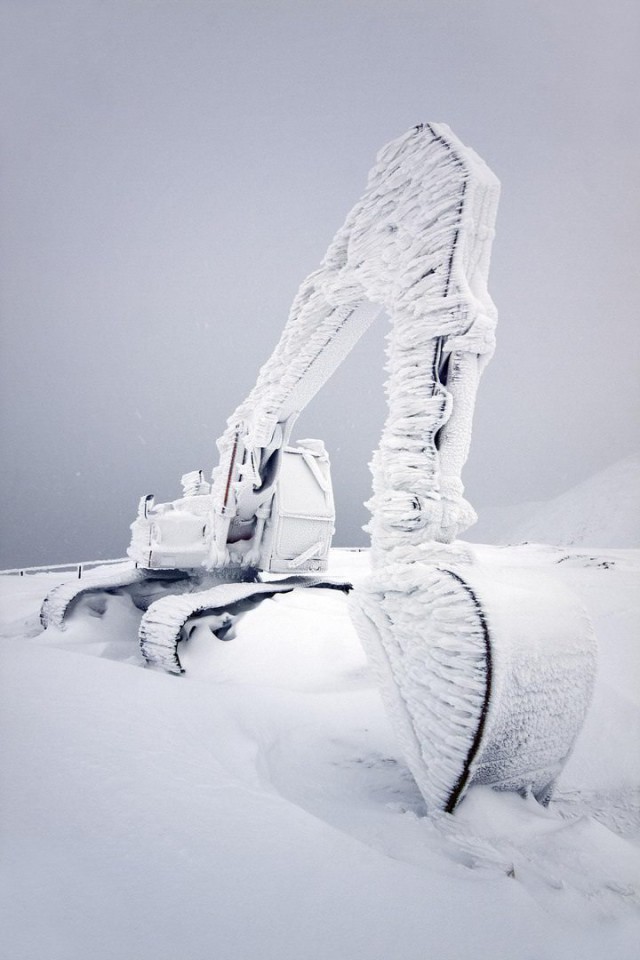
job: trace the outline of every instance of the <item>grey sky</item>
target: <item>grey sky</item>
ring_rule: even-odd
[[[276,341],[299,283],[316,264],[359,194],[379,146],[422,120],[445,121],[486,159],[504,184],[490,286],[500,312],[498,351],[481,384],[471,456],[463,479],[475,506],[548,498],[637,448],[638,341],[640,6],[635,0],[468,0],[325,0],[321,2],[156,0],[0,1],[2,37],[2,461],[3,503],[1,567],[123,555],[139,495],[152,491],[161,499],[175,499],[183,471],[215,464],[215,440]],[[383,324],[379,324],[315,401],[295,432],[324,438],[332,455],[339,511],[338,543],[362,542],[370,480],[367,466],[384,414],[382,359]]]

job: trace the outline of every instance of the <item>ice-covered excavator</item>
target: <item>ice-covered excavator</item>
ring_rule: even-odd
[[[363,194],[334,239],[319,269],[303,282],[279,342],[246,400],[235,410],[218,444],[220,459],[209,485],[198,472],[183,476],[183,498],[163,505],[144,497],[133,525],[129,565],[57,587],[43,604],[43,624],[60,626],[72,604],[83,594],[125,588],[142,611],[140,647],[147,661],[180,673],[179,644],[196,618],[204,617],[218,637],[228,636],[238,615],[264,598],[299,586],[344,587],[322,578],[335,522],[328,459],[320,440],[290,441],[295,419],[382,310],[392,322],[388,351],[388,415],[373,463],[373,498],[369,501],[372,574],[350,597],[350,607],[409,764],[430,810],[453,810],[472,781],[519,790],[547,799],[582,723],[590,696],[595,660],[593,629],[575,598],[536,572],[491,560],[479,562],[472,547],[455,540],[476,518],[463,496],[461,472],[469,451],[472,417],[479,377],[494,349],[496,311],[486,287],[500,185],[485,163],[443,124],[423,124],[382,148]]]

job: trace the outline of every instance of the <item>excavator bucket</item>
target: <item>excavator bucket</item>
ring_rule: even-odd
[[[581,728],[591,696],[596,664],[595,638],[589,620],[577,599],[564,587],[536,570],[504,566],[504,549],[494,563],[394,565],[380,568],[351,595],[351,611],[406,759],[429,810],[453,811],[472,783],[487,784],[497,789],[531,793],[545,805]]]
[[[510,566],[503,550],[495,557],[485,548],[482,558],[456,538],[476,517],[462,495],[461,471],[469,449],[474,403],[480,376],[492,354],[497,313],[488,291],[488,273],[500,185],[485,163],[442,125],[427,125],[381,151],[362,218],[384,212],[383,220],[404,225],[404,261],[381,257],[390,273],[385,306],[394,324],[388,343],[388,416],[372,463],[373,496],[370,502],[373,575],[354,592],[351,605],[356,626],[367,651],[409,765],[429,809],[452,812],[473,782],[531,794],[546,803],[581,727],[590,700],[595,668],[595,637],[586,614],[574,597],[538,571]],[[392,191],[402,171],[402,198]],[[414,283],[415,264],[422,268]]]

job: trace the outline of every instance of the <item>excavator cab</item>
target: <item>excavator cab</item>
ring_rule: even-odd
[[[236,565],[254,567],[269,573],[316,573],[326,571],[329,551],[335,527],[335,510],[328,454],[322,441],[307,439],[278,451],[279,468],[271,486],[270,497],[261,503],[264,521],[258,533],[256,517],[246,521],[244,537],[238,531],[228,540]],[[208,555],[213,504],[209,486],[201,480],[194,485],[192,478],[202,474],[201,470],[182,477],[184,496],[174,502],[156,504],[152,494],[141,498],[136,519],[131,525],[132,537],[127,553],[137,567],[149,570],[177,570],[201,572]],[[250,562],[250,555],[256,556],[255,563]]]

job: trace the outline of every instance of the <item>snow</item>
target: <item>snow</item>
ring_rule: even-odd
[[[591,697],[596,663],[596,645],[592,627],[578,598],[555,579],[544,574],[536,563],[522,567],[509,562],[509,554],[497,547],[470,549],[467,564],[447,565],[424,562],[380,566],[354,594],[355,625],[374,669],[407,762],[431,813],[436,808],[451,812],[473,781],[548,798],[582,726]]]
[[[573,487],[549,502],[519,504],[508,507],[483,508],[478,524],[468,532],[469,538],[481,542],[518,543],[526,541],[570,545],[632,547],[640,546],[640,453],[623,459]]]
[[[639,782],[640,686],[637,682],[640,551],[569,549],[529,544],[504,551],[513,569],[534,567],[580,595],[594,621],[600,647],[593,703],[551,806],[473,786],[454,815],[425,816],[422,798],[403,760],[341,593],[303,591],[279,596],[246,615],[233,642],[219,642],[201,625],[182,647],[183,678],[143,667],[135,637],[140,615],[125,596],[109,596],[102,618],[81,600],[65,631],[41,632],[37,610],[44,594],[65,575],[56,572],[1,578],[2,742],[0,747],[4,950],[11,960],[174,959],[368,960],[488,957],[535,960],[637,956],[639,925]],[[370,572],[367,552],[332,551],[330,574],[360,581]]]

